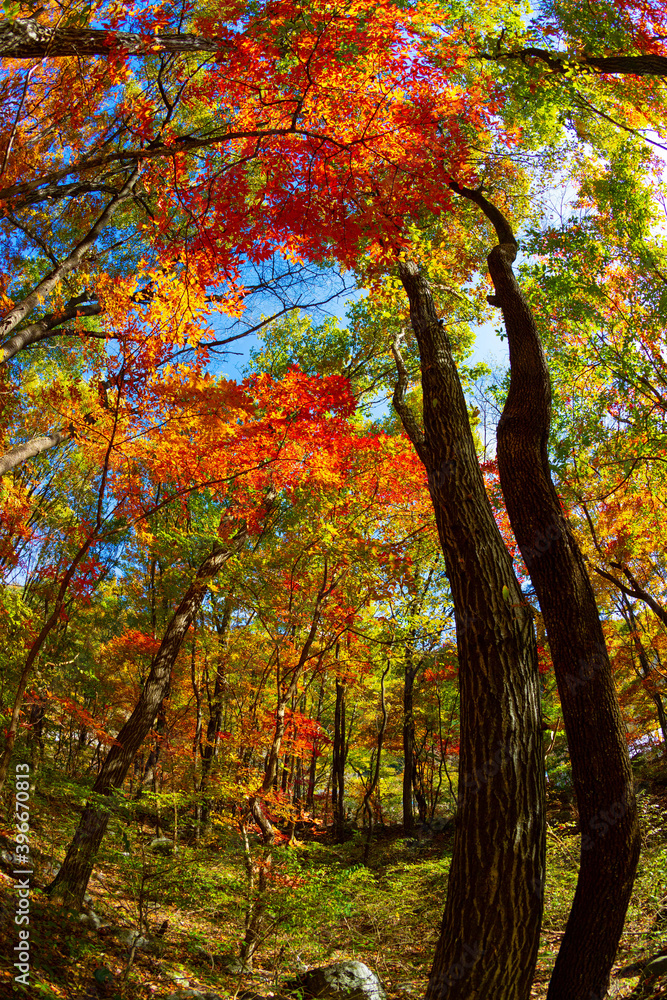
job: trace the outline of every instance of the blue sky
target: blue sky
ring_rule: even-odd
[[[473,364],[484,361],[493,367],[505,367],[508,363],[507,343],[498,337],[495,330],[497,324],[485,323],[478,328],[474,352],[468,363]],[[226,356],[221,354],[219,362],[215,364],[216,370],[235,380],[242,379],[252,349],[256,348],[262,343],[261,334],[252,334],[230,345]],[[314,322],[321,322],[327,317],[336,316],[342,326],[346,321],[346,304],[356,296],[343,293],[331,302],[317,308],[305,310],[313,317]],[[271,315],[277,310],[275,300],[263,296],[256,299],[252,308],[248,313],[246,321],[250,326],[258,320],[260,314]],[[324,299],[329,290],[322,286],[311,289],[311,299]],[[215,325],[221,336],[229,335],[228,325],[222,320]]]

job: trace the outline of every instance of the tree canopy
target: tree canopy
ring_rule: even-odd
[[[135,816],[199,851],[233,830],[246,883],[238,960],[250,970],[270,932],[281,844],[294,844],[298,825],[330,824],[330,841],[346,842],[351,810],[364,830],[363,864],[368,866],[379,825],[401,819],[403,836],[455,815],[441,926],[430,960],[427,1000],[528,1000],[535,988],[549,871],[546,769],[565,766],[576,804],[578,880],[548,987],[548,1000],[601,1000],[607,993],[637,875],[642,836],[630,751],[667,745],[664,664],[667,582],[662,542],[666,437],[665,98],[667,7],[647,0],[464,4],[456,0],[208,2],[138,3],[48,1],[39,8],[7,0],[0,23],[0,547],[3,659],[0,790],[12,811],[19,763],[64,796],[69,833],[60,869],[42,887],[54,905],[79,910],[107,845]],[[510,352],[506,371],[471,358],[477,330],[497,324]],[[230,359],[239,346],[246,356],[243,375],[230,377]]]

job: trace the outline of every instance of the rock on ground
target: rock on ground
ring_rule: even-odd
[[[326,1000],[386,1000],[385,993],[377,976],[364,964],[357,961],[349,960],[335,963],[329,966],[313,969],[302,973],[286,983],[287,989],[294,992],[302,992],[305,997],[322,998]]]

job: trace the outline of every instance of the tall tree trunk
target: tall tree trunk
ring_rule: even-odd
[[[549,987],[548,1000],[583,1000],[605,996],[633,885],[640,847],[640,833],[626,735],[594,594],[581,553],[552,481],[547,452],[551,415],[550,375],[532,312],[512,272],[518,244],[505,217],[478,192],[457,189],[480,206],[495,227],[499,242],[487,259],[496,294],[489,301],[502,309],[510,350],[511,381],[507,399],[497,430],[497,455],[501,485],[512,529],[534,586],[543,615],[560,696],[582,832],[580,870],[574,900]],[[512,612],[521,613],[523,607],[512,598]]]
[[[218,639],[218,654],[216,660],[216,671],[213,698],[209,698],[209,716],[205,743],[200,748],[202,767],[200,786],[201,802],[201,821],[205,827],[208,822],[210,810],[210,802],[206,796],[206,788],[208,784],[211,767],[216,753],[219,738],[218,734],[222,729],[223,707],[223,696],[227,686],[225,658],[223,654],[227,639],[227,634],[233,608],[233,601],[230,593],[224,601],[222,619],[215,618]]]
[[[335,706],[331,796],[334,828],[333,833],[335,842],[342,842],[345,836],[345,812],[344,803],[345,769],[347,756],[346,749],[346,684],[336,677],[336,702]]]
[[[242,528],[227,548],[217,547],[199,567],[195,579],[186,592],[168,626],[135,709],[120,731],[103,764],[93,788],[96,796],[110,796],[113,790],[122,786],[133,759],[151,729],[169,686],[172,668],[184,638],[202,602],[210,580],[218,573],[233,554],[238,551],[247,537],[247,530]],[[48,893],[72,908],[80,909],[100,845],[105,834],[110,814],[108,810],[93,802],[84,808],[79,824],[60,871],[47,889]]]
[[[406,834],[412,831],[414,824],[414,817],[412,805],[413,795],[415,729],[413,711],[413,701],[414,683],[418,669],[414,667],[411,655],[407,655],[404,664],[403,713],[403,746],[404,764],[402,792],[403,829]]]
[[[635,670],[642,683],[644,689],[655,705],[663,743],[663,754],[667,756],[667,716],[661,695],[651,675],[653,673],[647,651],[642,641],[633,607],[625,594],[621,593],[621,613],[625,619],[632,636],[632,640],[639,660],[639,668]]]
[[[364,865],[368,864],[369,856],[374,824],[374,815],[371,803],[374,792],[378,785],[380,774],[382,748],[388,719],[385,696],[385,679],[390,667],[388,663],[382,674],[380,688],[381,721],[378,728],[377,743],[374,755],[371,756],[369,782],[365,790],[362,808],[367,817],[368,826],[363,858]]]
[[[317,736],[313,742],[309,766],[305,802],[305,809],[312,814],[314,819],[315,801],[315,788],[317,772],[317,761],[319,754],[319,739]],[[324,698],[324,680],[322,680],[319,688],[316,719],[318,726],[321,720],[322,707]]]
[[[429,286],[414,261],[400,262],[399,273],[409,299],[411,320],[420,351],[423,393],[423,431],[404,400],[408,377],[396,342],[394,349],[399,375],[393,403],[425,466],[456,616],[461,714],[459,785],[460,797],[446,902],[426,1000],[528,1000],[539,946],[544,870],[545,820],[541,722],[536,643],[531,615],[521,602],[521,592],[487,497],[463,394],[447,335],[438,318]],[[513,609],[503,597],[508,591]]]

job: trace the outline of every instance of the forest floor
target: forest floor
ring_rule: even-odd
[[[31,817],[34,867],[30,905],[31,985],[14,993],[12,955],[18,932],[14,922],[16,890],[6,868],[0,875],[0,998],[22,996],[68,1000],[141,1000],[168,995],[188,987],[234,997],[248,990],[267,998],[281,995],[281,984],[303,964],[312,967],[354,957],[378,973],[390,1000],[415,1000],[423,995],[443,907],[453,834],[442,834],[420,845],[406,840],[398,827],[384,828],[373,843],[368,867],[363,866],[363,837],[359,832],[343,845],[332,845],[325,832],[315,829],[297,845],[276,847],[271,862],[265,933],[252,974],[235,973],[229,969],[243,937],[247,879],[240,839],[231,826],[216,824],[205,846],[181,846],[177,854],[164,857],[149,851],[150,833],[137,824],[112,828],[89,889],[93,908],[104,924],[100,930],[86,928],[75,914],[67,916],[36,888],[49,882],[51,864],[62,857],[73,828],[62,820],[63,802],[37,798]],[[639,786],[644,848],[623,937],[612,975],[611,997],[667,997],[666,977],[641,993],[637,991],[639,971],[647,959],[667,952],[667,917],[655,922],[660,903],[667,894],[667,776],[664,767]],[[551,818],[547,841],[548,872],[542,940],[532,997],[544,998],[576,883],[579,839],[568,823]],[[109,928],[146,928],[153,933],[167,920],[164,936],[155,937],[150,951],[137,950],[132,958]],[[11,844],[12,828],[8,825],[0,829],[0,841]]]

